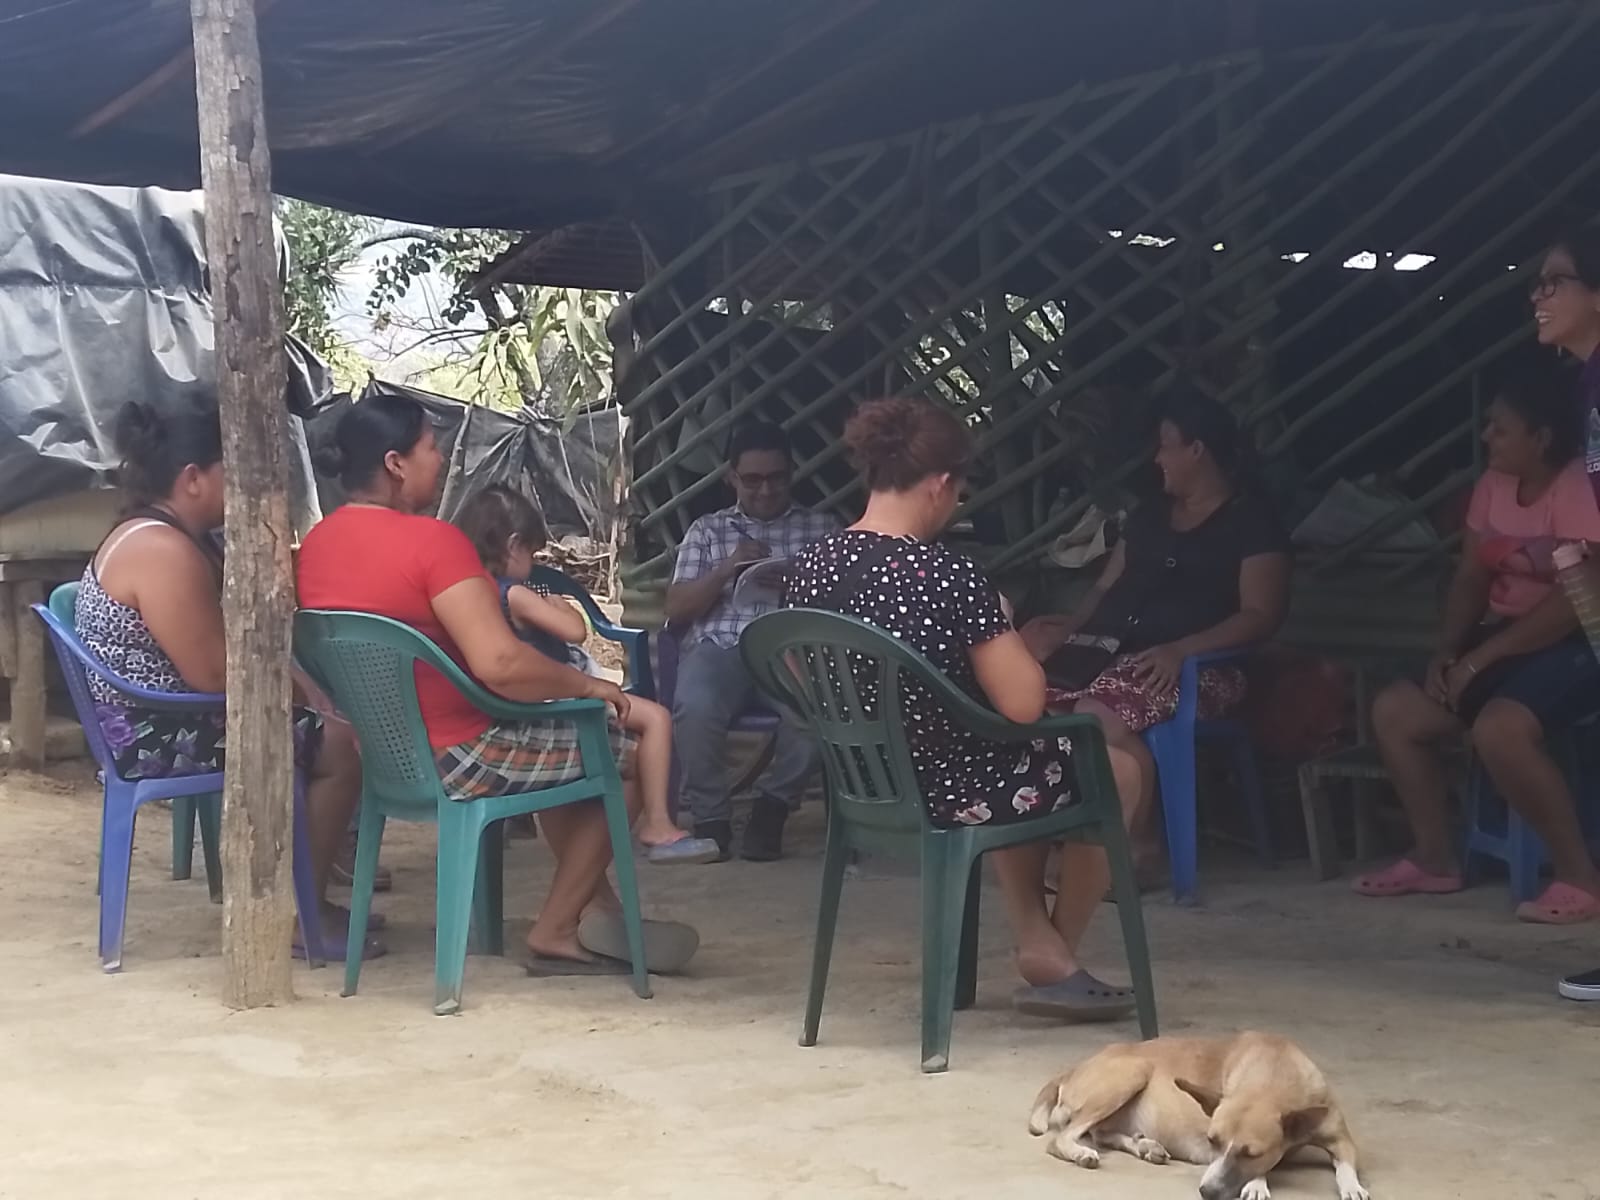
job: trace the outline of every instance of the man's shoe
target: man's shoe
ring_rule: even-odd
[[[786,803],[758,797],[753,806],[750,817],[745,829],[741,851],[741,858],[753,862],[771,862],[782,858],[782,835],[789,811]]]
[[[718,857],[711,861],[724,862],[731,858],[732,833],[731,820],[715,820],[696,823],[693,830],[694,838],[709,839],[715,842],[718,848]]]
[[[1567,976],[1558,983],[1558,992],[1564,998],[1576,1001],[1600,1001],[1600,968]]]

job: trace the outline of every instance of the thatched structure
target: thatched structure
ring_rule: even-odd
[[[634,291],[621,351],[623,397],[633,423],[640,577],[660,578],[689,519],[715,502],[720,443],[738,415],[758,412],[787,424],[803,451],[802,498],[848,505],[851,485],[833,436],[848,405],[868,394],[906,388],[944,397],[978,427],[988,472],[971,505],[975,530],[998,567],[1028,561],[1120,472],[1137,440],[1137,398],[1179,372],[1228,399],[1252,424],[1285,493],[1381,469],[1423,508],[1456,490],[1471,468],[1482,379],[1529,338],[1521,266],[1556,226],[1600,209],[1593,64],[1600,53],[1600,1],[1132,0],[1113,6],[1062,0],[819,0],[782,6],[715,0],[343,0],[258,0],[276,186],[314,200],[413,221],[532,229],[490,277]],[[187,6],[174,0],[12,0],[0,49],[0,102],[12,117],[0,169],[177,184],[193,183],[194,104],[186,73]],[[1317,565],[1333,573],[1384,535],[1382,526]]]

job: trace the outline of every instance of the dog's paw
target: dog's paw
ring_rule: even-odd
[[[1250,1181],[1241,1189],[1239,1200],[1271,1200],[1270,1191],[1265,1179],[1258,1178]]]
[[[1052,1140],[1049,1150],[1051,1154],[1077,1166],[1089,1169],[1097,1169],[1101,1163],[1101,1156],[1097,1150],[1062,1134]]]
[[[1149,1138],[1137,1138],[1134,1151],[1138,1158],[1152,1164],[1163,1165],[1170,1162],[1170,1155],[1166,1148],[1159,1143]]]
[[[1370,1194],[1366,1188],[1358,1183],[1354,1183],[1347,1185],[1340,1185],[1339,1200],[1371,1200]]]

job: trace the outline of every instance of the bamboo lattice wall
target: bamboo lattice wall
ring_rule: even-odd
[[[908,391],[940,398],[973,423],[985,465],[967,510],[997,569],[1033,558],[1139,458],[1142,398],[1177,372],[1225,399],[1252,427],[1267,457],[1306,489],[1381,468],[1424,508],[1470,477],[1479,374],[1531,337],[1523,277],[1507,269],[1525,263],[1559,218],[1594,209],[1600,156],[1591,137],[1600,91],[1589,86],[1600,6],[1586,1],[1396,33],[1379,25],[1349,43],[1266,58],[1253,54],[1106,83],[1080,85],[1049,101],[725,179],[706,197],[700,227],[690,235],[644,237],[655,271],[633,302],[636,354],[622,394],[633,422],[637,564],[643,580],[664,575],[689,520],[721,502],[722,447],[737,420],[758,415],[788,427],[799,449],[798,498],[847,510],[859,499],[836,435],[851,406],[868,396]],[[1378,529],[1321,565],[1330,570],[1386,533]],[[1436,258],[1416,273],[1391,268],[1408,251]],[[1346,269],[1346,259],[1374,251],[1378,270]]]

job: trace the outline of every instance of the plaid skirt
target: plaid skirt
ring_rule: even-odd
[[[493,724],[476,739],[439,751],[436,761],[446,795],[457,801],[469,801],[485,797],[516,794],[573,782],[585,776],[576,724],[571,722]],[[629,769],[638,738],[621,728],[613,713],[608,719],[608,738],[612,752],[625,775]]]

